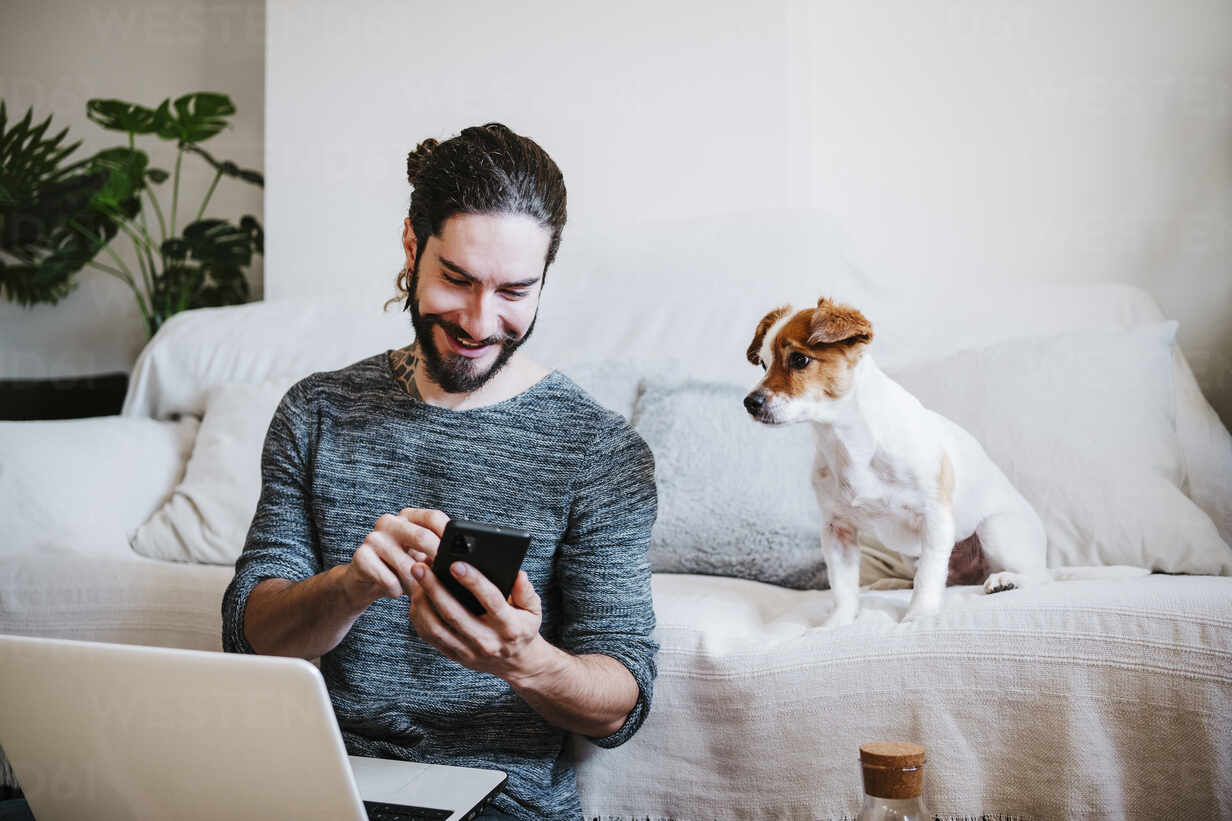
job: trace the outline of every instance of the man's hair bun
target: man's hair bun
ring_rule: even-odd
[[[436,139],[428,138],[418,144],[414,151],[410,152],[407,157],[407,175],[408,181],[412,186],[416,184],[430,156],[439,144]]]

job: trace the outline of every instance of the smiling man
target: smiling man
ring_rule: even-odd
[[[581,813],[572,767],[563,750],[570,731],[608,748],[630,739],[648,714],[656,668],[647,551],[656,512],[653,457],[625,419],[599,405],[566,376],[530,360],[518,350],[533,330],[546,271],[555,257],[565,221],[565,188],[560,171],[538,144],[491,123],[441,143],[425,140],[408,157],[408,178],[414,189],[400,239],[407,263],[396,280],[415,332],[414,343],[304,378],[287,392],[274,415],[263,447],[261,499],[222,606],[224,650],[319,658],[346,746],[350,754],[502,769],[510,778],[487,818],[576,819]],[[445,526],[452,517],[529,530],[532,542],[509,598],[475,570],[455,562],[454,575],[487,609],[475,617],[442,587],[430,569]]]
[[[421,260],[410,216],[405,221],[403,241],[411,273],[407,303],[416,337],[414,343],[393,353],[392,361],[400,379],[409,392],[427,398],[412,375],[421,362],[428,392],[435,402],[451,407],[482,405],[501,392],[544,377],[546,369],[520,358],[509,374],[502,374],[505,366],[533,330],[544,272],[541,261],[546,258],[551,236],[534,218],[513,214],[457,214],[445,221],[437,241],[427,243]],[[420,264],[426,261],[428,275],[421,290]],[[449,319],[451,315],[470,322],[465,326]]]

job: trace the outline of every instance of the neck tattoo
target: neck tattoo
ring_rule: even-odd
[[[403,348],[389,351],[389,359],[395,380],[405,391],[409,395],[416,400],[423,401],[422,395],[415,380],[415,374],[421,360],[416,343],[413,342]]]

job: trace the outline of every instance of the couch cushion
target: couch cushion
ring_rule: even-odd
[[[53,553],[0,556],[0,633],[221,651],[221,599],[234,573],[234,568],[147,560],[129,551],[124,558]]]
[[[1184,466],[1177,436],[1173,356],[1177,323],[1168,321],[1126,330],[1093,330],[1055,336],[1016,339],[893,371],[889,374],[930,409],[957,423],[975,437],[1041,517],[1048,535],[1048,566],[1128,564],[1170,573],[1232,574],[1232,550],[1222,541],[1209,516],[1182,493]]]
[[[298,377],[285,377],[258,384],[230,383],[211,387],[207,393],[207,408],[183,477],[165,504],[131,535],[132,550],[147,557],[172,561],[197,562],[234,566],[255,513],[261,489],[261,455],[265,436],[280,400]]]
[[[659,511],[654,528],[649,559],[654,572],[699,573],[740,577],[800,589],[815,589],[827,586],[826,568],[819,546],[819,510],[809,481],[815,450],[814,434],[808,424],[771,428],[752,421],[741,402],[747,390],[739,386],[686,380],[674,382],[648,380],[636,406],[634,425],[654,454]]]
[[[0,522],[4,523],[0,555],[37,555],[57,552],[94,555],[131,556],[127,535],[164,502],[181,477],[200,422],[190,417],[177,422],[111,416],[70,420],[0,422]]]

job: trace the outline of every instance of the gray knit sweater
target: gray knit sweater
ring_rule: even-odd
[[[653,456],[640,436],[618,415],[601,407],[564,374],[556,370],[520,395],[486,407],[457,411],[429,405],[408,395],[394,379],[386,351],[332,372],[317,372],[295,384],[283,398],[269,426],[262,453],[262,488],[256,513],[222,603],[224,650],[254,653],[242,631],[245,602],[258,581],[273,577],[299,581],[348,561],[381,515],[407,507],[440,509],[449,516],[527,529],[533,540],[522,567],[543,600],[542,636],[574,654],[603,653],[625,664],[639,685],[639,699],[620,731],[592,742],[609,748],[627,741],[647,717],[656,673],[654,624],[647,553],[656,511]],[[498,768],[510,776],[495,806],[522,819],[579,818],[580,810],[572,765],[562,753],[567,734],[535,713],[501,678],[472,671],[446,658],[416,635],[409,622],[407,598],[377,600],[360,616],[340,644],[321,658],[321,668],[347,749],[354,755]]]

